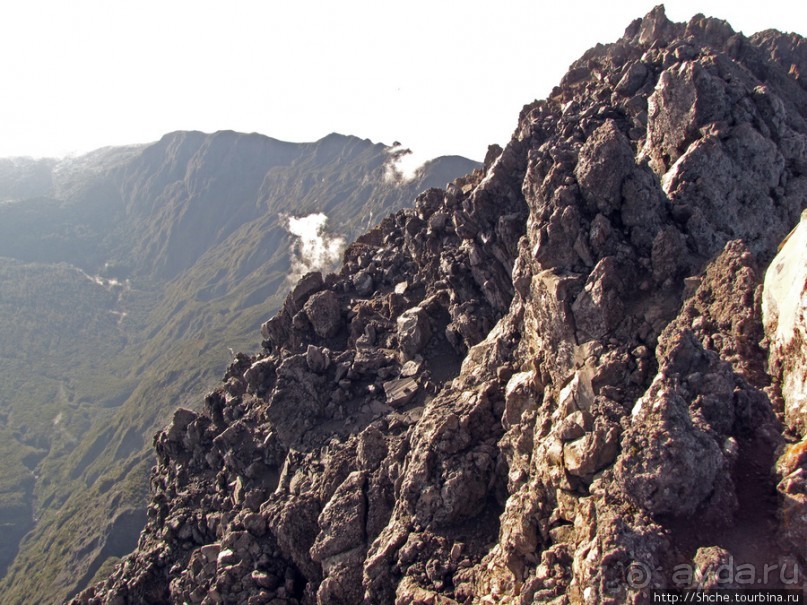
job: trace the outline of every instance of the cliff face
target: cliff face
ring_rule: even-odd
[[[592,49],[576,62],[549,98],[525,107],[509,145],[490,149],[483,169],[418,197],[414,209],[394,214],[349,247],[339,275],[308,274],[293,288],[280,312],[262,326],[263,350],[256,355],[237,354],[220,387],[206,397],[204,414],[182,409],[157,437],[149,520],[136,551],[104,582],[78,596],[73,603],[420,603],[643,602],[645,587],[741,585],[749,578],[714,574],[721,564],[750,565],[756,586],[802,586],[807,543],[805,483],[807,443],[798,386],[804,369],[787,354],[803,336],[803,304],[762,324],[764,271],[807,203],[807,103],[801,38],[768,32],[746,39],[721,21],[696,16],[687,24],[670,23],[659,7],[629,27],[621,41]],[[788,240],[791,258],[804,259],[804,240],[798,233]],[[766,563],[785,571],[756,584]]]

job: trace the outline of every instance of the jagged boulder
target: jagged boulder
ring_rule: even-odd
[[[640,399],[634,412],[631,427],[623,444],[623,453],[617,471],[626,493],[636,504],[651,513],[684,516],[692,515],[713,492],[718,474],[725,474],[730,470],[725,463],[719,446],[707,432],[695,425],[689,415],[687,402],[676,392],[659,387],[647,394],[647,400]]]
[[[399,345],[402,352],[407,358],[411,358],[422,351],[428,343],[431,336],[431,327],[429,317],[426,311],[419,307],[414,307],[403,312],[397,319],[397,332]]]
[[[336,335],[343,324],[342,313],[338,296],[330,290],[326,290],[312,295],[306,302],[303,308],[306,316],[310,322],[316,334],[322,338],[330,338]]]

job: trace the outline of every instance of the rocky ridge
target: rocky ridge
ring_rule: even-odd
[[[804,365],[789,354],[803,348],[804,314],[797,281],[790,308],[762,317],[765,270],[807,204],[807,91],[803,78],[805,44],[801,38],[769,31],[747,38],[722,21],[698,15],[685,24],[670,22],[659,7],[630,25],[618,42],[589,50],[570,70],[548,99],[524,107],[514,137],[504,149],[491,146],[483,169],[419,196],[413,209],[396,213],[348,247],[340,274],[309,273],[290,292],[281,311],[262,326],[262,352],[236,355],[220,387],[206,397],[204,412],[178,409],[170,426],[154,438],[159,461],[153,472],[149,520],[136,551],[105,581],[77,596],[72,603],[596,603],[645,602],[650,587],[741,586],[748,578],[714,574],[726,561],[761,572],[766,563],[788,571],[757,585],[804,588],[807,453],[803,409]],[[805,258],[801,230],[782,248],[797,260]],[[788,262],[779,260],[769,272],[771,282]]]
[[[336,133],[310,143],[289,143],[261,135],[223,131],[214,133],[174,132],[149,145],[111,147],[63,160],[0,159],[0,460],[0,528],[0,600],[3,604],[58,603],[84,589],[133,549],[146,521],[149,471],[155,460],[150,436],[170,421],[174,407],[202,399],[228,366],[228,348],[248,351],[262,322],[281,306],[298,267],[333,267],[332,259],[307,255],[303,243],[290,233],[290,218],[330,218],[322,240],[335,249],[368,229],[374,215],[379,217],[409,205],[416,195],[431,186],[442,185],[482,164],[456,156],[435,158],[406,179],[394,167],[407,150]]]

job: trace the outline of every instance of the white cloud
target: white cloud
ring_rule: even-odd
[[[385,179],[389,182],[406,182],[415,178],[418,172],[430,158],[425,158],[420,154],[413,153],[411,149],[403,148],[399,143],[387,149],[390,158],[385,165]]]
[[[344,237],[332,235],[326,232],[327,216],[323,213],[315,213],[302,217],[287,217],[284,221],[284,226],[295,239],[291,253],[291,272],[290,279],[294,280],[311,271],[328,271],[334,269],[341,259],[346,243]]]

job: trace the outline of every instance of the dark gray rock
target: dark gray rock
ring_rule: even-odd
[[[397,322],[397,332],[399,345],[401,350],[407,359],[411,358],[422,351],[428,343],[431,336],[431,327],[429,317],[425,310],[419,307],[415,307],[407,310],[398,317]]]
[[[308,345],[306,352],[306,363],[311,371],[319,374],[324,372],[330,366],[331,360],[327,349],[320,348],[313,345]]]
[[[342,312],[338,296],[329,290],[313,294],[307,301],[304,306],[304,311],[314,330],[317,335],[322,338],[331,338],[339,331],[343,324]]]
[[[386,397],[387,404],[393,407],[400,407],[406,405],[416,394],[418,390],[418,384],[413,378],[404,378],[403,379],[387,381],[383,385]]]

